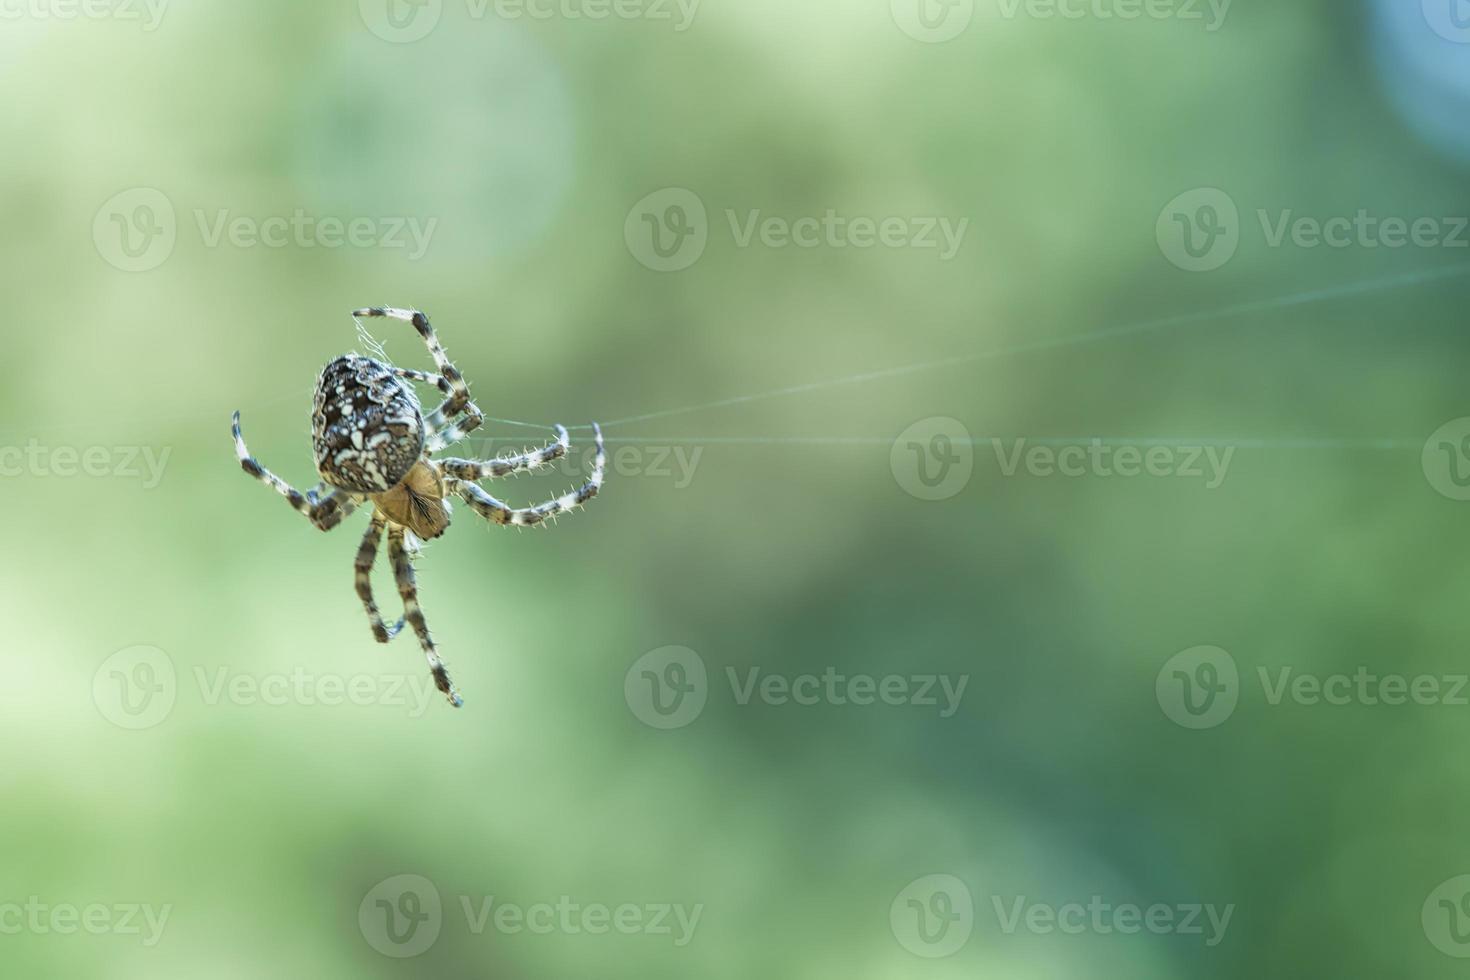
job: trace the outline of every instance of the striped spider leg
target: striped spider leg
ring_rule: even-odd
[[[354,496],[342,490],[334,488],[324,497],[319,496],[326,485],[322,483],[303,494],[264,467],[249,453],[242,436],[240,425],[240,413],[236,411],[232,420],[232,433],[238,458],[244,471],[281,494],[293,508],[305,516],[316,527],[324,532],[332,530],[354,511],[358,502]]]
[[[388,531],[388,544],[389,556],[400,596],[404,606],[404,616],[413,629],[424,652],[437,687],[456,708],[463,706],[463,700],[455,688],[433,641],[427,622],[419,605],[412,557],[404,537],[411,532],[402,526],[390,525]]]
[[[439,465],[448,475],[457,479],[472,481],[510,476],[533,471],[564,457],[571,447],[567,429],[557,424],[554,428],[557,435],[556,440],[541,449],[513,454],[505,454],[483,461],[446,457],[439,460]]]
[[[376,561],[383,533],[388,523],[381,513],[375,511],[362,540],[354,565],[356,590],[367,614],[374,637],[380,643],[388,643],[400,633],[406,623],[402,616],[393,627],[385,625],[375,601],[371,580],[371,574]]]
[[[504,460],[471,463],[456,461],[458,473],[449,469],[449,460],[442,461],[448,475],[446,482],[449,489],[455,492],[481,516],[497,524],[522,527],[539,525],[548,519],[582,506],[600,491],[605,475],[605,446],[600,428],[594,422],[595,450],[593,470],[589,480],[580,487],[562,496],[528,508],[513,508],[492,496],[472,481],[494,475],[496,464],[514,463],[518,459],[530,460],[536,453]],[[561,455],[556,450],[562,443],[560,438],[557,443],[538,453]],[[560,430],[563,438],[566,430]]]
[[[352,315],[356,317],[385,317],[410,323],[424,340],[439,373],[434,383],[442,380],[446,398],[424,421],[434,434],[430,444],[431,451],[436,451],[462,439],[483,423],[483,413],[471,399],[468,388],[461,373],[449,359],[427,316],[420,311],[386,307],[358,309]],[[462,413],[465,417],[449,426],[450,420]]]

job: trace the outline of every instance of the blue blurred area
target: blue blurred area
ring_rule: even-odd
[[[1383,85],[1411,127],[1425,140],[1462,163],[1470,163],[1470,3],[1465,0],[1372,0],[1372,13],[1369,25],[1376,67]]]

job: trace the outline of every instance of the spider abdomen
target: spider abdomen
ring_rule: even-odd
[[[425,434],[420,403],[412,387],[381,362],[357,355],[345,355],[330,362],[321,373],[316,388],[312,420],[314,451],[318,472],[326,483],[353,493],[382,493],[398,485],[408,474],[423,453]]]

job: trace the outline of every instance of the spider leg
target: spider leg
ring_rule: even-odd
[[[432,432],[426,447],[429,452],[439,451],[454,443],[458,442],[481,425],[483,421],[483,415],[480,409],[471,401],[463,408],[464,416],[452,424],[447,425],[442,406],[429,416],[426,421]]]
[[[430,435],[429,451],[436,451],[456,441],[481,424],[483,414],[479,407],[468,401],[456,411],[450,412],[457,400],[453,384],[442,375],[391,365],[387,368],[400,378],[436,386],[446,397],[425,419]],[[450,417],[463,413],[468,416],[463,422],[463,431],[457,429],[446,429]]]
[[[334,489],[324,497],[317,496],[322,485],[303,494],[268,470],[249,454],[241,433],[239,412],[235,412],[232,422],[232,432],[239,461],[244,471],[274,489],[287,499],[293,508],[305,516],[314,526],[323,531],[331,531],[356,509],[357,504],[350,494]]]
[[[443,429],[454,415],[460,414],[447,412],[447,408],[451,403],[451,399],[447,398],[424,419],[431,428]],[[472,403],[467,403],[460,411],[469,415],[482,414],[477,406]]]
[[[392,365],[388,368],[397,376],[413,381],[436,386],[446,396],[440,404],[424,418],[430,433],[429,451],[436,451],[458,440],[482,423],[483,414],[478,407],[471,402],[465,402],[463,406],[452,412],[457,400],[453,384],[442,375]],[[466,414],[463,433],[455,429],[445,430],[450,418],[461,413]]]
[[[436,685],[454,707],[462,706],[462,700],[454,686],[432,640],[428,626],[418,602],[415,576],[410,557],[404,544],[405,528],[390,523],[388,531],[388,550],[398,589],[404,605],[404,617],[412,626],[424,651]]]
[[[601,430],[594,424],[596,447],[593,472],[588,482],[570,493],[530,508],[514,509],[490,495],[475,483],[452,477],[447,481],[450,489],[456,492],[481,516],[497,524],[519,526],[532,526],[540,524],[549,518],[583,505],[598,493],[603,482],[605,469],[605,452]]]
[[[557,440],[541,449],[512,455],[502,455],[486,461],[445,458],[438,461],[438,465],[452,477],[468,481],[503,477],[533,470],[563,457],[569,449],[569,438],[566,428],[556,425]]]
[[[385,626],[374,598],[371,581],[371,573],[376,560],[386,520],[381,514],[375,512],[360,545],[354,564],[355,574],[355,587],[367,613],[372,631],[378,642],[387,643],[401,631],[405,624],[403,617],[392,627]]]
[[[387,365],[388,369],[392,371],[398,377],[438,387],[446,396],[453,395],[452,385],[443,376],[413,369],[405,368],[394,365]]]
[[[427,316],[421,311],[383,307],[355,310],[353,317],[387,317],[411,323],[426,344],[440,374],[449,386],[448,395],[444,402],[430,417],[430,424],[436,427],[463,411],[467,417],[456,424],[457,440],[483,423],[483,415],[470,399],[469,389],[458,369],[453,365],[433,329]]]

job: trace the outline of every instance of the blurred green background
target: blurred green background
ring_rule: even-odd
[[[1055,8],[996,0],[739,0],[480,4],[466,0],[131,4],[25,0],[0,19],[0,197],[5,381],[0,390],[6,668],[0,686],[0,974],[9,977],[1030,977],[1459,976],[1469,943],[1465,695],[1464,489],[1467,256],[1453,216],[1470,213],[1462,135],[1470,56],[1451,6],[1245,0],[1124,20],[1125,0]],[[323,536],[238,469],[227,433],[237,407],[253,453],[298,487],[313,484],[308,419],[315,372],[336,353],[365,347],[347,311],[371,303],[425,308],[492,422],[464,450],[486,454],[537,443],[548,423],[605,421],[613,460],[604,494],[548,532],[489,527],[464,508],[418,564],[424,607],[467,703],[456,713],[432,692],[414,639],[372,643],[349,569],[365,517]],[[1224,480],[1004,467],[1019,438],[1059,451],[1098,436],[1115,448],[1232,451]],[[1272,691],[1288,675],[1436,677],[1438,696],[1393,706],[1354,690],[1342,705]],[[1280,221],[1359,214],[1437,227],[1442,237],[1395,247],[1358,230],[1342,248],[1271,236]],[[743,693],[749,678],[904,679],[890,703]],[[1120,932],[1125,906],[1231,909],[1222,936],[1175,926]],[[581,478],[577,464],[490,488],[519,505],[559,494]],[[411,330],[366,323],[398,364],[430,366]],[[922,703],[923,677],[966,684],[953,712]],[[1114,908],[1067,932],[1044,925],[1071,902]],[[963,233],[952,255],[921,241],[941,219]],[[379,601],[395,617],[400,604],[380,562]]]

